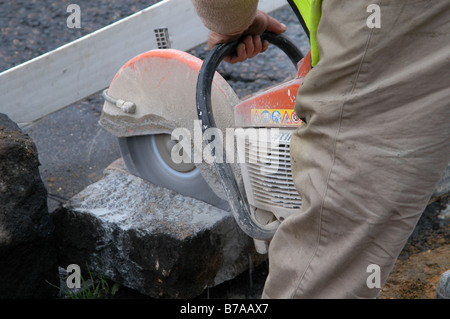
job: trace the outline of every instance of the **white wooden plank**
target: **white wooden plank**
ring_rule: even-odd
[[[289,3],[285,0],[259,0],[259,9],[268,13],[269,13],[278,9],[282,7],[287,5]]]
[[[6,114],[14,121],[23,125],[36,120],[108,87],[112,79],[121,66],[136,55],[157,48],[156,39],[154,35],[154,28],[168,27],[172,48],[187,51],[205,42],[208,32],[196,14],[191,2],[186,0],[164,0],[133,15],[48,53],[6,71],[0,74],[0,95],[2,99],[0,106],[0,112]],[[286,4],[285,0],[260,0],[260,9],[269,12],[279,8]]]

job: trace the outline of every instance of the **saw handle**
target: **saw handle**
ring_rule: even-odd
[[[241,193],[231,167],[229,163],[218,163],[214,160],[214,166],[224,189],[234,217],[240,228],[249,236],[255,239],[262,240],[270,240],[273,236],[279,224],[265,227],[253,219],[248,206],[247,202]],[[211,50],[202,65],[198,78],[196,95],[196,99],[198,118],[202,123],[202,134],[208,129],[216,127],[212,110],[211,94],[213,81],[216,70],[225,57],[231,55],[239,43],[239,39],[238,41],[218,45]],[[266,32],[261,35],[261,41],[265,40],[281,49],[288,56],[295,67],[300,60],[304,57],[302,53],[289,38],[283,35],[277,35],[273,33]]]

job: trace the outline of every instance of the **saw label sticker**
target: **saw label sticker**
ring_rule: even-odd
[[[287,111],[285,111],[285,113],[283,117],[283,124],[291,124],[292,122],[291,120],[291,116],[289,115]]]
[[[266,125],[268,124],[286,126],[297,126],[301,124],[301,120],[298,117],[293,109],[251,109],[252,123],[254,125]]]
[[[278,110],[274,110],[276,111],[273,111],[272,115],[272,119],[273,123],[277,124],[281,123],[281,114]]]
[[[263,123],[267,124],[271,122],[271,113],[269,111],[265,110],[261,112],[261,116],[260,117]],[[257,113],[259,113],[258,111]]]

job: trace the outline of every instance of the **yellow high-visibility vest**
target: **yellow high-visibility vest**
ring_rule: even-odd
[[[321,12],[322,0],[288,0],[289,3],[294,10],[302,25],[308,35],[310,40],[311,52],[311,65],[314,67],[318,63],[320,59],[320,55],[317,42],[317,30],[321,17]]]

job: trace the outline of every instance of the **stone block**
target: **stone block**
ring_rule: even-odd
[[[254,267],[267,257],[256,253],[252,239],[245,235],[236,224],[232,214],[192,198],[180,195],[170,190],[156,186],[127,172],[120,158],[106,170],[103,179],[89,186],[75,196],[62,207],[53,212],[61,267],[65,268],[70,264],[78,264],[82,268],[88,265],[91,271],[101,273],[103,277],[154,298],[192,298],[198,296],[208,287],[212,287],[235,277],[249,268],[249,260],[252,260]]]

